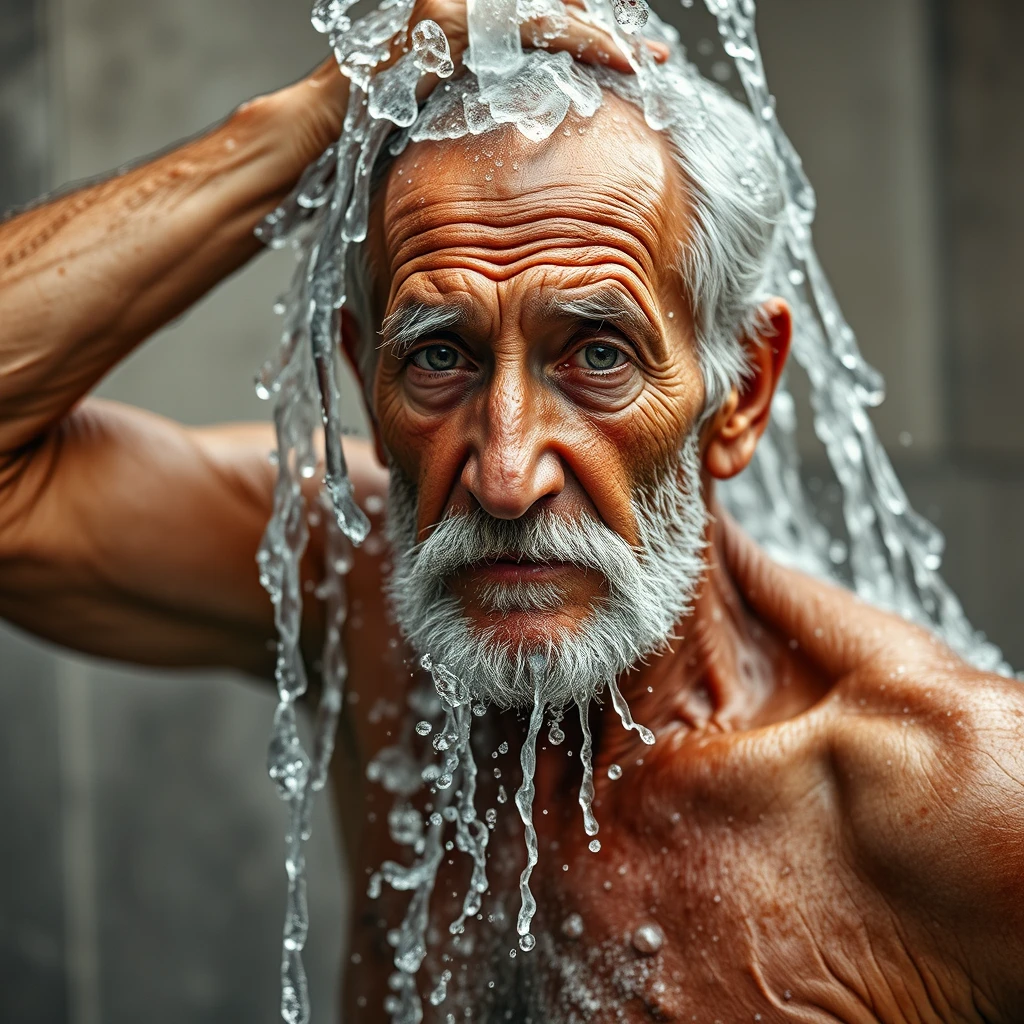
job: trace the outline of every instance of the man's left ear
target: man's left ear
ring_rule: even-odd
[[[792,319],[789,305],[781,298],[773,298],[763,305],[763,329],[753,336],[744,339],[748,354],[749,372],[739,388],[733,388],[728,397],[705,430],[704,467],[711,476],[720,479],[728,479],[738,474],[749,464],[757,444],[769,421],[772,400],[788,354],[792,333]]]

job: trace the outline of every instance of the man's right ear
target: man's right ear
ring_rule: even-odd
[[[388,466],[388,460],[370,398],[370,388],[373,382],[365,380],[359,354],[362,341],[362,333],[360,325],[351,312],[343,308],[341,312],[341,345],[347,361],[358,383],[361,397],[374,442],[376,455],[382,466]]]

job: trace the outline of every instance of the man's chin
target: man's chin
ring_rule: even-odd
[[[588,609],[559,607],[552,609],[527,609],[515,608],[499,612],[489,612],[466,610],[465,614],[471,630],[482,642],[495,649],[538,651],[542,652],[576,636],[593,613]]]

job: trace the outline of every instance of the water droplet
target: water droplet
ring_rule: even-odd
[[[570,913],[563,921],[561,925],[561,931],[564,936],[571,939],[577,939],[581,937],[584,931],[584,923],[580,914],[576,913]]]
[[[417,723],[415,727],[416,733],[421,736],[426,736],[431,732],[432,726],[428,721],[423,720]]]
[[[593,853],[598,853],[601,849],[601,842],[597,839],[593,839],[589,844],[588,849]]]
[[[525,952],[531,951],[536,946],[536,937],[531,933],[528,932],[519,938],[519,947]]]
[[[641,28],[648,22],[649,11],[645,0],[613,0],[612,6],[613,14],[617,23],[628,32]]]
[[[608,778],[614,781],[620,779],[622,775],[622,769],[620,765],[614,763],[608,766],[607,773]]]
[[[653,922],[649,922],[641,925],[634,931],[631,939],[633,947],[636,951],[644,955],[654,955],[663,947],[665,936],[659,925]]]

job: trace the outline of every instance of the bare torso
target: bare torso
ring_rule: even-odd
[[[866,1022],[1019,1020],[987,997],[993,944],[1021,942],[991,904],[991,862],[985,862],[986,881],[974,888],[960,835],[992,778],[993,760],[982,750],[993,707],[1024,716],[1015,684],[988,683],[980,692],[933,664],[926,675],[896,663],[830,680],[743,609],[761,654],[746,706],[714,656],[702,662],[698,686],[630,697],[635,717],[653,727],[658,741],[650,748],[622,727],[609,706],[594,710],[596,802],[601,850],[591,853],[578,806],[580,726],[566,720],[564,744],[552,746],[541,729],[534,809],[541,853],[531,884],[538,901],[535,950],[518,950],[519,874],[526,861],[522,827],[513,801],[526,722],[512,713],[488,712],[475,753],[481,773],[476,812],[497,811],[487,856],[490,887],[479,916],[454,943],[449,933],[469,880],[471,857],[455,848],[443,860],[432,904],[433,942],[419,979],[427,1021],[821,1021]],[[365,882],[385,859],[411,860],[388,836],[387,813],[396,799],[378,784],[364,783],[365,809],[353,809],[351,766],[339,762],[336,783],[354,859],[354,909],[345,984],[345,1020],[383,1020],[394,951],[386,936],[401,923],[409,896],[388,890],[371,899]],[[410,733],[409,688],[427,683],[410,675],[408,655],[395,636],[367,628],[382,608],[358,598],[350,632],[353,657],[349,723],[357,738],[360,779],[374,754],[405,737],[424,764],[432,757],[428,741]],[[979,911],[980,900],[992,906],[988,935],[956,924]],[[444,970],[452,971],[446,998],[435,1008],[427,998]],[[989,827],[978,821],[976,839]]]

